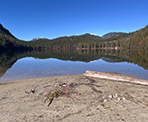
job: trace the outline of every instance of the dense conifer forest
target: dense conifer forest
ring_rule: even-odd
[[[70,50],[89,49],[148,49],[148,24],[146,27],[135,32],[129,33],[116,33],[112,36],[108,38],[103,38],[89,34],[80,35],[80,36],[61,37],[54,39],[51,40],[47,39],[41,39],[34,41],[26,41],[20,40],[16,38],[7,30],[0,24],[0,49],[1,53],[2,51],[23,50]]]

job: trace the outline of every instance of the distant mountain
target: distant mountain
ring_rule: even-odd
[[[30,41],[34,41],[42,39],[46,39],[48,38],[40,37],[39,38],[35,38]]]
[[[109,38],[121,36],[122,35],[127,33],[119,32],[111,32],[106,34],[101,37],[95,34],[88,34],[90,33],[85,34],[83,34],[87,36],[91,39],[100,40],[109,39]]]
[[[90,39],[101,40],[103,38],[95,34],[93,34],[85,33],[87,34],[83,34],[89,37]]]
[[[8,35],[14,38],[15,38],[11,33],[0,24],[0,34]]]
[[[119,32],[110,32],[112,33],[108,33],[102,36],[102,39],[108,39],[108,38],[121,36],[122,35],[127,33]]]

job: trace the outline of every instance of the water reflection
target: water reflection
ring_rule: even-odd
[[[86,50],[64,51],[55,50],[53,51],[41,51],[19,52],[7,52],[0,54],[0,81],[3,81],[21,79],[39,77],[46,77],[55,76],[66,75],[81,74],[85,72],[87,70],[99,71],[118,72],[135,76],[143,78],[148,79],[147,75],[148,71],[143,69],[148,69],[148,50]],[[33,57],[34,58],[29,58],[29,57]]]

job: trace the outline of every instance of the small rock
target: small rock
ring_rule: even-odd
[[[117,97],[116,100],[118,100],[118,101],[122,99],[119,97]]]
[[[114,96],[113,94],[113,98],[117,98],[118,96],[117,92]]]
[[[29,92],[34,93],[35,91],[35,89],[31,89],[31,91]]]
[[[66,87],[67,86],[66,83],[63,83],[62,86]]]
[[[107,98],[106,100],[105,98],[103,102],[107,102]]]
[[[126,100],[126,98],[124,97],[122,97],[122,100]]]
[[[110,98],[112,98],[112,95],[107,96]]]
[[[77,94],[80,95],[81,95],[81,93]]]

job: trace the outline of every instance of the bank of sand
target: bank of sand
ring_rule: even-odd
[[[75,75],[73,76],[52,77],[48,78],[38,78],[21,80],[4,82],[0,82],[0,122],[53,122],[57,121],[68,122],[111,122],[109,121],[116,122],[148,122],[148,86],[139,85],[130,83],[112,81],[93,78],[84,77],[83,75]],[[71,92],[68,97],[61,96],[53,100],[48,108],[47,103],[48,102],[44,103],[44,94],[50,90],[54,90],[55,86],[61,83],[73,83],[73,87],[71,88]],[[123,100],[117,100],[114,98],[111,99],[107,97],[110,95],[115,95],[126,98]],[[35,89],[35,93],[28,93],[31,89]]]

